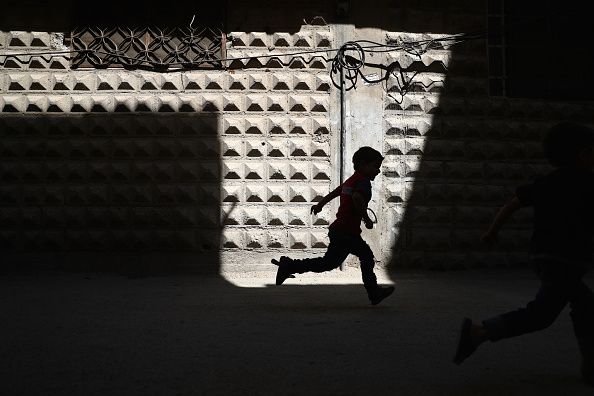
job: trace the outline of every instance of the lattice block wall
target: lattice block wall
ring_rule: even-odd
[[[11,251],[146,250],[198,251],[222,249],[314,249],[326,247],[326,227],[332,220],[323,215],[311,217],[309,207],[328,193],[333,177],[330,155],[333,143],[329,118],[330,83],[326,61],[319,57],[283,58],[270,64],[242,63],[227,71],[216,70],[160,73],[145,71],[104,70],[70,70],[66,56],[3,58],[1,54],[56,49],[60,43],[52,33],[0,32],[0,136],[0,248]],[[319,25],[294,34],[237,33],[227,49],[229,57],[269,53],[259,42],[277,45],[284,52],[330,46],[330,28]]]

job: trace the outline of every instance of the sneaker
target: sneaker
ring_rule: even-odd
[[[393,286],[387,287],[383,287],[377,286],[377,287],[368,293],[369,298],[372,305],[376,305],[389,296],[393,293],[395,289]]]
[[[272,259],[271,261],[273,264],[278,266],[276,277],[276,285],[281,285],[286,279],[291,278],[295,278],[290,271],[289,266],[292,260],[286,256],[281,256],[279,260]]]

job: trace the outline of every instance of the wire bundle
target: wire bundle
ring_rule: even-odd
[[[359,77],[367,83],[371,84],[387,82],[391,76],[395,77],[401,94],[401,100],[408,91],[414,78],[418,73],[417,71],[409,78],[397,62],[386,65],[370,63],[366,62],[366,53],[382,53],[403,51],[419,58],[431,49],[446,49],[456,44],[476,39],[485,39],[485,34],[459,34],[424,40],[412,41],[401,41],[396,44],[383,44],[367,40],[348,41],[339,48],[321,49],[279,54],[269,54],[219,59],[220,63],[256,59],[275,59],[283,64],[281,58],[292,57],[291,61],[300,58],[304,60],[303,55],[315,55],[314,57],[331,64],[330,74],[333,85],[340,89],[350,90],[356,88]],[[32,58],[39,57],[46,61],[53,59],[55,57],[61,57],[72,60],[69,56],[82,54],[86,56],[94,56],[103,55],[126,58],[122,54],[90,49],[82,50],[58,51],[49,51],[29,53],[0,54],[0,68],[4,68],[9,59],[17,59],[21,62],[23,57],[29,57],[29,63]],[[200,62],[179,61],[165,64],[147,59],[143,62],[153,67],[155,71],[173,71],[170,67],[176,67],[180,70],[194,69],[201,66]],[[360,70],[365,66],[380,69],[385,73],[377,79],[368,79]],[[336,56],[330,58],[323,56],[336,51]]]

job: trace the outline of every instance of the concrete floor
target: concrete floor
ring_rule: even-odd
[[[484,346],[460,367],[451,363],[461,319],[465,314],[477,319],[518,307],[532,296],[538,284],[529,271],[404,272],[393,276],[398,291],[378,307],[369,306],[356,269],[319,276],[303,276],[280,287],[273,286],[274,271],[231,275],[228,279],[173,275],[132,279],[113,274],[46,272],[8,274],[0,276],[0,395],[365,395],[374,394],[409,395],[593,395],[594,391],[581,384],[578,374],[578,352],[567,311],[547,331]]]

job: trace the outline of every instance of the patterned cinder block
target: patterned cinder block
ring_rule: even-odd
[[[289,167],[287,163],[275,162],[268,162],[268,180],[285,180],[289,179]]]
[[[247,162],[245,165],[245,179],[250,180],[264,180],[266,176],[266,171],[265,164],[263,163]]]
[[[310,238],[309,232],[305,231],[295,231],[289,230],[289,247],[292,249],[305,249],[310,247]]]
[[[225,185],[221,187],[221,202],[243,202],[244,198],[244,189],[242,185]]]
[[[275,230],[273,231],[269,231],[268,233],[267,248],[285,248],[288,244],[288,234],[286,230]]]
[[[286,226],[288,223],[288,213],[284,207],[278,207],[267,205],[266,210],[267,225],[272,226]]]
[[[269,135],[281,135],[289,133],[290,129],[290,120],[286,117],[278,117],[272,116],[268,118],[268,126],[267,130]]]
[[[268,235],[266,231],[254,229],[250,229],[246,231],[246,248],[251,249],[260,249],[266,247],[268,243]]]
[[[221,241],[222,247],[228,249],[239,248],[243,248],[245,245],[245,231],[241,230],[229,229],[224,229],[222,233]]]
[[[310,202],[310,187],[303,185],[290,185],[288,193],[289,193],[289,202]]]
[[[250,226],[259,226],[266,225],[266,216],[267,214],[264,207],[260,206],[255,207],[247,207],[244,211],[245,215],[244,220],[244,224]]]
[[[323,249],[327,248],[329,243],[329,239],[326,232],[311,232],[310,238],[311,240],[311,247],[315,249]]]
[[[272,203],[274,202],[278,203],[283,202],[287,202],[287,195],[286,186],[282,185],[268,185],[266,188],[266,202]]]
[[[245,188],[245,192],[246,202],[266,202],[268,198],[267,193],[267,188],[261,185],[254,185],[248,184]]]

